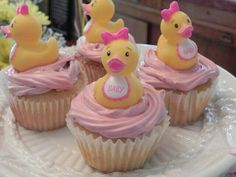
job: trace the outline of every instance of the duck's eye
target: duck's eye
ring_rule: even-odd
[[[94,3],[92,3],[91,5],[93,8],[94,4]]]
[[[12,29],[14,25],[14,24],[12,22],[11,27]]]
[[[111,55],[111,51],[107,51],[107,56],[110,56]]]
[[[190,23],[190,21],[191,20],[187,19],[187,22]]]
[[[180,26],[177,24],[174,25],[176,29],[177,28]]]
[[[125,55],[127,57],[129,57],[130,53],[129,55],[129,52],[126,52]]]

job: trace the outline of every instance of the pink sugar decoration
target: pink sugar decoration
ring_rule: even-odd
[[[172,16],[174,13],[179,11],[179,9],[180,11],[179,6],[177,1],[173,1],[170,5],[169,9],[165,9],[161,11],[161,15],[164,20],[165,21],[169,21]]]
[[[103,32],[101,35],[101,36],[103,40],[105,45],[109,44],[110,43],[115,40],[121,39],[128,40],[129,38],[128,34],[129,34],[128,28],[125,27],[123,28],[118,32],[114,34],[109,32]]]
[[[24,4],[20,6],[17,8],[17,14],[28,15],[29,13],[29,9],[27,4]]]

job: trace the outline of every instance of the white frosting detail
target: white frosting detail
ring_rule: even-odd
[[[129,85],[125,77],[119,76],[110,76],[104,84],[103,91],[104,95],[108,98],[113,99],[121,99],[127,96],[129,91]]]
[[[88,21],[84,28],[83,32],[86,33],[89,31],[93,23],[91,19],[90,21]]]

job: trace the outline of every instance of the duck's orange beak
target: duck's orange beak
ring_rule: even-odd
[[[191,25],[183,25],[178,32],[178,34],[185,38],[190,38],[192,36],[193,28]]]
[[[108,61],[107,63],[110,69],[113,73],[117,73],[121,72],[124,68],[126,64],[120,59],[118,58],[113,58],[109,60]]]
[[[91,8],[89,4],[82,4],[83,11],[85,15],[89,15],[91,10]]]
[[[6,37],[11,37],[11,35],[10,26],[0,26],[0,32],[1,30]]]

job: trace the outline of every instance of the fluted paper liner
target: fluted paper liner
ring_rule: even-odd
[[[102,64],[91,60],[87,58],[83,57],[79,57],[78,60],[83,67],[84,67],[88,80],[88,84],[93,82],[94,81],[95,81],[105,75],[106,73],[105,69],[104,69]]]
[[[130,138],[114,139],[110,139],[100,136],[94,134],[86,130],[75,123],[73,123],[72,119],[69,117],[66,119],[68,127],[75,138],[77,142],[80,149],[82,155],[87,163],[94,168],[104,172],[127,171],[135,169],[140,168],[144,165],[145,161],[153,154],[157,147],[157,145],[161,138],[163,134],[167,129],[169,125],[169,118],[167,115],[163,120],[160,125],[156,125],[149,134],[143,135],[143,136],[131,139]]]
[[[10,107],[14,115],[17,122],[22,126],[27,129],[39,131],[44,131],[56,129],[65,126],[65,122],[66,116],[70,108],[71,101],[80,91],[87,83],[87,79],[84,73],[81,73],[78,78],[78,80],[70,90],[60,91],[52,91],[42,94],[38,95],[22,96],[13,96],[8,90],[6,85],[4,91],[9,100]]]
[[[204,111],[209,101],[212,97],[215,91],[217,83],[217,79],[209,82],[187,92],[181,92],[170,90],[166,91],[165,100],[166,107],[168,111],[169,116],[171,117],[170,122],[170,124],[176,126],[189,124],[194,122],[200,119],[201,115]]]

